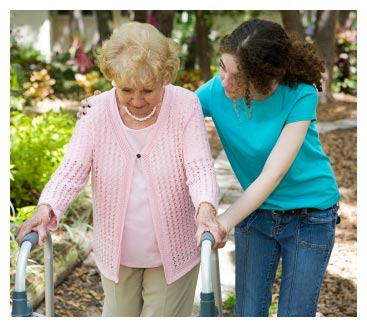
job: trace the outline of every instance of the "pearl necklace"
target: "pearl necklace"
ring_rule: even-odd
[[[124,106],[124,108],[127,114],[132,118],[137,121],[142,122],[147,120],[153,116],[155,114],[157,106],[156,108],[156,105],[153,109],[147,116],[143,117],[138,117],[134,115],[130,112],[126,106]]]

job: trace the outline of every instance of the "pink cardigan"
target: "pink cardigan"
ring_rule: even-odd
[[[192,269],[200,260],[200,250],[196,245],[194,236],[196,231],[194,216],[200,202],[207,201],[217,207],[219,191],[205,127],[202,111],[197,96],[192,92],[177,86],[167,85],[160,113],[154,129],[141,153],[135,153],[129,144],[122,129],[122,122],[118,112],[114,89],[88,99],[93,107],[78,121],[62,163],[52,176],[42,192],[39,203],[46,202],[51,205],[57,218],[49,224],[49,228],[55,231],[64,212],[87,182],[91,171],[93,203],[93,247],[96,263],[103,275],[118,283],[122,234],[128,197],[134,165],[137,160],[142,160],[148,190],[153,222],[167,283],[172,283]]]

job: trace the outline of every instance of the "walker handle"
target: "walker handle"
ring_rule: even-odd
[[[20,246],[26,241],[30,242],[32,245],[31,249],[34,249],[36,245],[37,245],[39,240],[39,236],[37,232],[33,231],[31,232],[25,236],[21,242]]]
[[[203,242],[207,240],[210,241],[212,246],[214,245],[215,241],[215,240],[212,234],[208,231],[207,231],[203,233],[200,240],[200,246],[201,246]]]

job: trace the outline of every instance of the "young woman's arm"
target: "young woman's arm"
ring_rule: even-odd
[[[275,146],[271,152],[267,160],[261,173],[254,181],[244,192],[224,213],[219,216],[219,220],[222,225],[228,232],[237,224],[259,207],[274,190],[287,172],[295,159],[297,154],[303,143],[311,121],[297,121],[299,122],[290,123],[285,126]]]

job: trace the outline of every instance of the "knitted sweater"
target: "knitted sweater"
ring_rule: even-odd
[[[129,144],[123,131],[115,97],[115,89],[103,93],[88,99],[92,105],[87,114],[78,121],[62,163],[52,176],[42,192],[39,203],[46,202],[52,206],[56,219],[50,222],[49,228],[55,231],[64,212],[87,182],[91,171],[93,206],[93,248],[97,266],[106,277],[118,283],[121,243],[128,198],[134,166],[137,160],[142,160],[154,227],[167,283],[172,283],[189,271],[200,261],[200,249],[196,246],[195,237],[196,228],[194,218],[199,203],[206,200],[217,207],[219,191],[205,127],[202,111],[197,96],[192,92],[173,85],[167,85],[159,116],[145,146],[138,155]]]

